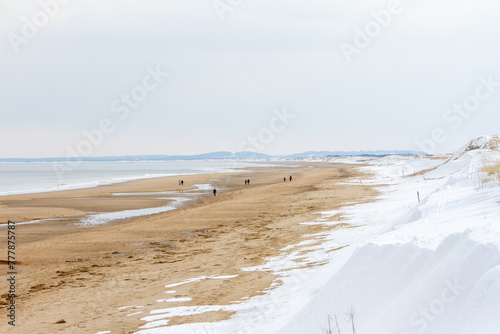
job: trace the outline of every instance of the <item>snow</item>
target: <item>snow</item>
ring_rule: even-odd
[[[212,189],[211,184],[195,184],[196,189],[187,190],[182,192],[183,197],[163,197],[159,195],[164,195],[181,194],[178,192],[173,191],[165,192],[119,193],[113,193],[113,196],[155,196],[159,199],[171,200],[172,202],[165,206],[149,208],[102,213],[95,213],[88,216],[76,225],[84,227],[95,226],[106,224],[112,221],[132,218],[151,215],[171,211],[177,209],[182,203],[194,199],[194,197],[190,198],[189,196],[197,196],[200,192]],[[28,222],[31,223],[41,222],[39,219],[38,221]],[[28,224],[26,223],[20,223],[23,224]]]
[[[210,279],[227,279],[236,277],[239,275],[228,275],[224,276],[220,275],[213,275],[209,276],[202,276],[185,280],[186,281],[165,285],[165,288],[168,288],[175,287],[193,282]],[[169,291],[168,291],[165,293],[173,293]]]
[[[191,200],[187,198],[182,198],[165,198],[173,201],[165,206],[159,207],[140,209],[127,210],[114,212],[102,213],[94,214],[89,216],[82,220],[82,223],[77,223],[76,225],[84,227],[101,225],[109,223],[111,221],[150,215],[171,211],[177,209],[178,205],[183,202]]]
[[[133,313],[130,314],[127,314],[127,317],[139,314],[144,313],[141,311]]]
[[[339,210],[323,213],[324,217],[303,224],[333,224],[325,222],[325,218],[341,215],[343,221],[356,228],[339,229],[307,236],[299,244],[286,247],[281,255],[266,259],[265,265],[241,269],[245,271],[268,270],[279,276],[279,280],[265,294],[224,305],[184,306],[156,310],[142,320],[148,322],[139,333],[204,333],[206,328],[212,328],[214,333],[272,333],[285,334],[320,333],[327,328],[329,316],[334,329],[336,316],[341,333],[352,333],[351,324],[345,312],[353,311],[356,333],[433,334],[498,333],[500,322],[500,189],[498,181],[488,178],[481,170],[487,164],[500,161],[499,141],[497,136],[485,136],[472,141],[446,160],[422,156],[414,157],[392,156],[380,158],[356,157],[327,158],[330,162],[368,163],[368,167],[359,167],[372,173],[373,177],[362,183],[376,186],[380,192],[377,202],[347,206]],[[202,323],[163,327],[154,325],[169,317],[203,313],[211,311],[226,311],[237,312],[228,320],[210,324]],[[207,278],[201,277],[165,286],[171,287]]]
[[[190,301],[193,299],[189,297],[183,297],[185,298],[179,297],[179,298],[175,298],[163,299],[157,300],[157,302],[185,302]]]
[[[157,320],[159,321],[154,321],[149,323],[145,325],[140,327],[141,328],[153,328],[155,327],[167,325],[169,321],[167,320]]]

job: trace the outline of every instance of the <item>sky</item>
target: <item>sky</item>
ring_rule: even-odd
[[[339,0],[335,1],[261,0],[72,0],[0,0],[0,158],[172,154],[194,154],[217,151],[254,151],[270,154],[287,154],[313,150],[415,150],[438,154],[454,151],[480,135],[499,133],[500,115],[500,36],[499,2],[491,0]]]

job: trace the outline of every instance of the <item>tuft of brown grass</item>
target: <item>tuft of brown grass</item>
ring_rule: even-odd
[[[498,180],[500,180],[500,162],[497,162],[497,163],[490,165],[484,167],[482,171],[486,173],[487,173],[490,178],[495,178]]]

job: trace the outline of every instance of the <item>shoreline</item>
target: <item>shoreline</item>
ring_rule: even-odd
[[[184,186],[179,186],[176,179],[179,175],[163,177],[155,177],[119,182],[91,187],[73,189],[0,196],[0,221],[5,221],[4,226],[8,219],[22,224],[31,223],[37,221],[42,224],[45,220],[66,219],[75,221],[85,219],[89,216],[101,214],[107,214],[140,210],[152,210],[168,206],[176,202],[175,198],[181,198],[196,202],[198,196],[206,196],[209,192],[203,187],[210,184],[210,180],[215,180],[225,175],[223,172],[211,174],[192,174],[182,175],[186,181]],[[115,205],[103,206],[101,201],[114,202]],[[131,215],[130,217],[122,217],[116,219],[121,220],[135,217]],[[230,174],[244,173],[244,171],[234,171]]]
[[[16,221],[19,225],[30,224],[37,224],[49,221],[62,220],[66,219],[75,222],[101,214],[108,214],[108,211],[100,212],[96,211],[80,210],[74,208],[57,210],[57,216],[39,210],[34,212],[28,212],[21,210],[21,216],[15,214],[9,217],[8,213],[13,211],[9,204],[28,208],[33,206],[33,200],[55,197],[76,197],[71,194],[82,194],[80,200],[88,200],[88,197],[98,197],[106,196],[118,200],[118,195],[125,201],[127,193],[122,193],[124,189],[132,189],[130,196],[144,195],[145,200],[151,202],[156,198],[158,205],[146,205],[135,207],[131,211],[145,210],[144,214],[137,215],[133,214],[129,217],[121,217],[114,220],[121,220],[169,211],[172,209],[155,212],[155,209],[166,208],[177,200],[166,197],[181,198],[196,202],[198,197],[207,196],[208,188],[213,189],[207,180],[216,179],[225,174],[232,174],[249,173],[254,168],[271,168],[276,167],[293,169],[304,162],[292,161],[273,162],[269,161],[245,161],[256,166],[252,167],[248,166],[227,168],[211,173],[197,173],[177,174],[165,176],[148,176],[103,183],[90,186],[77,187],[69,189],[63,189],[26,192],[11,194],[0,194],[0,228],[7,226],[7,220]],[[155,190],[140,194],[136,188],[141,189],[141,184],[145,184],[148,190],[151,182],[168,183],[168,188],[155,188]],[[171,180],[178,177],[187,180],[186,185],[178,186]],[[193,192],[197,190],[201,192],[194,198],[189,198],[185,192]],[[115,212],[120,211],[124,212],[130,210],[122,205]],[[196,185],[209,186],[202,189],[197,189]],[[195,184],[189,180],[202,180]],[[242,164],[238,161],[227,160],[231,162]],[[41,207],[47,207],[46,203]],[[151,213],[146,212],[148,208]],[[165,194],[169,196],[159,196]],[[93,183],[102,181],[94,181]]]
[[[103,186],[135,181],[159,178],[163,178],[179,176],[179,177],[195,175],[201,175],[227,173],[236,173],[245,168],[246,165],[255,167],[259,165],[263,167],[273,167],[275,164],[270,160],[180,160],[176,160],[172,161],[126,161],[108,162],[106,161],[84,162],[91,165],[122,163],[124,164],[143,163],[148,163],[152,164],[157,163],[219,163],[238,164],[244,166],[238,167],[212,167],[216,170],[210,172],[201,170],[190,173],[163,173],[143,175],[114,178],[108,179],[108,178],[65,184],[38,189],[0,191],[0,198],[8,196],[26,195],[33,194],[76,190],[94,188]],[[3,162],[6,164],[53,164],[58,162]],[[277,164],[285,163],[288,161],[278,161]],[[52,170],[55,175],[57,171]]]
[[[366,177],[353,166],[328,163],[302,162],[295,169],[275,167],[271,168],[259,167],[239,173],[196,175],[190,178],[190,184],[210,182],[219,189],[226,188],[214,197],[209,194],[199,197],[190,205],[171,211],[90,228],[82,228],[59,222],[19,226],[17,231],[22,237],[18,243],[22,253],[18,267],[22,268],[18,299],[22,306],[18,320],[22,332],[37,332],[89,333],[108,330],[127,333],[139,330],[151,322],[142,319],[161,308],[182,306],[225,305],[263,294],[277,284],[277,276],[265,270],[245,271],[241,269],[255,267],[265,264],[265,259],[277,255],[288,246],[301,244],[307,235],[343,228],[341,217],[334,216],[326,219],[332,222],[329,226],[300,224],[323,216],[321,212],[334,210],[342,206],[371,200],[376,193],[370,185],[360,185],[356,180]],[[22,198],[9,198],[10,203],[39,205],[57,202],[64,209],[76,204],[85,210],[97,204],[103,212],[125,206],[144,206],[155,199],[117,199],[108,197],[115,192],[129,193],[158,192],[178,187],[177,180],[171,178],[169,183],[150,179],[88,189],[46,194],[26,195]],[[168,325],[196,322],[209,322],[227,319],[233,312],[221,310],[196,315],[170,317]],[[283,177],[292,172],[294,181],[283,183]],[[252,179],[251,186],[244,186],[243,179]],[[97,200],[88,199],[90,191]],[[203,277],[221,277],[221,279],[207,279]]]
[[[157,199],[162,199],[170,201],[166,205],[130,210],[124,210],[104,213],[94,212],[88,212],[86,216],[78,218],[81,222],[75,224],[79,226],[97,226],[112,223],[115,221],[121,221],[139,217],[149,216],[155,214],[171,211],[183,206],[182,203],[192,201],[196,199],[195,195],[201,195],[205,189],[202,187],[210,184],[199,184],[197,185],[193,185],[199,189],[187,190],[187,194],[183,191],[179,192],[174,191],[164,192],[154,192],[142,194],[124,193],[113,193],[111,197],[118,196],[143,196],[154,197]],[[31,221],[16,222],[16,225],[39,224],[39,223],[77,219],[77,217],[73,218],[55,218],[31,220]],[[0,228],[6,227],[9,224],[0,222]],[[28,194],[22,194],[27,195],[39,194],[37,193],[32,193]],[[122,183],[131,182],[129,181],[125,181]],[[91,188],[81,188],[84,189],[93,189]],[[73,189],[77,190],[81,189]]]

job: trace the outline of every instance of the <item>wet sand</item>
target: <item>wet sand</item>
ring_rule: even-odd
[[[221,305],[264,293],[277,279],[271,272],[241,271],[240,268],[264,264],[264,258],[280,254],[282,248],[302,241],[304,235],[337,228],[345,228],[341,217],[331,217],[339,224],[331,226],[298,224],[320,217],[317,212],[338,209],[344,205],[374,200],[375,190],[356,181],[366,177],[353,166],[324,163],[293,162],[301,167],[248,168],[239,173],[183,176],[185,186],[178,186],[178,177],[141,180],[80,190],[0,197],[0,222],[4,223],[9,219],[16,222],[53,218],[66,218],[37,224],[17,225],[16,230],[17,282],[16,293],[17,315],[15,328],[8,326],[4,308],[1,315],[0,331],[16,333],[95,333],[102,331],[131,334],[147,323],[140,319],[149,315],[152,310],[176,306]],[[211,184],[219,190],[215,198],[209,190],[188,196],[193,199],[176,210],[90,227],[76,225],[90,212],[108,212],[149,208],[168,205],[170,197],[180,197],[182,193],[170,193],[164,197],[145,193],[162,192],[184,192],[187,197],[196,184]],[[228,319],[232,314],[219,311],[184,317],[171,317],[169,325],[191,322],[207,322]],[[214,275],[230,276],[222,279],[205,279],[170,288],[164,286],[193,278]],[[2,291],[7,291],[6,265],[2,263]],[[171,298],[193,298],[182,302],[168,303],[157,301]],[[0,260],[7,254],[6,243],[1,242]],[[283,183],[283,177],[291,174],[294,180]],[[6,295],[2,295],[0,303],[7,304]],[[1,227],[0,232],[6,238],[6,227]],[[244,179],[251,179],[250,186],[245,186]],[[169,290],[176,290],[173,294],[164,293]],[[128,193],[117,197],[115,193]]]

